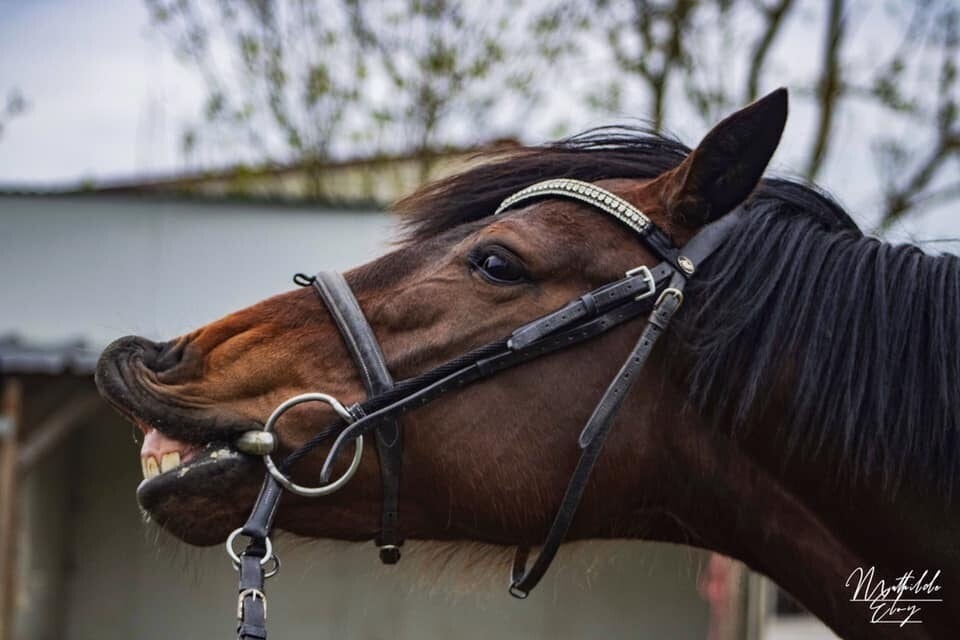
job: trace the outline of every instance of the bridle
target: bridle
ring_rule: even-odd
[[[653,349],[683,301],[684,286],[702,262],[716,250],[740,217],[736,209],[704,227],[681,249],[637,208],[617,195],[590,183],[569,179],[551,179],[531,185],[505,199],[493,215],[544,197],[574,199],[604,212],[630,228],[661,261],[654,267],[641,266],[627,271],[623,277],[580,296],[559,309],[519,327],[506,338],[489,343],[415,377],[395,383],[388,370],[379,344],[347,282],[338,272],[322,272],[311,278],[298,274],[293,281],[303,286],[313,286],[334,320],[364,384],[368,399],[349,408],[325,393],[307,393],[290,398],[275,409],[261,430],[244,433],[235,444],[243,452],[262,456],[268,473],[247,522],[228,537],[227,550],[240,574],[237,614],[239,640],[266,639],[266,602],[264,580],[279,571],[279,559],[273,553],[269,535],[283,489],[305,496],[327,495],[346,484],[358,468],[363,452],[363,437],[374,430],[383,492],[379,534],[375,539],[382,563],[393,564],[399,560],[403,538],[399,528],[399,493],[403,438],[399,417],[447,393],[517,365],[595,337],[647,312],[647,322],[639,339],[603,395],[579,436],[580,456],[538,557],[527,567],[528,547],[519,548],[515,558],[508,592],[524,599],[543,577],[569,530],[590,476],[619,407]],[[271,456],[277,445],[273,430],[280,416],[295,405],[317,401],[331,405],[341,421],[319,432],[277,466]],[[336,434],[324,464],[319,487],[303,487],[290,480],[289,470],[299,459]],[[331,482],[333,464],[352,441],[355,451],[347,471]],[[233,549],[236,538],[242,535],[251,540],[240,555]]]

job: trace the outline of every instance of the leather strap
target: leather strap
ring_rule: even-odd
[[[511,350],[504,341],[483,346],[476,352],[485,353],[484,357],[465,356],[463,366],[454,369],[438,379],[426,376],[428,383],[412,390],[397,388],[405,394],[384,406],[384,398],[376,398],[362,406],[365,415],[342,430],[330,448],[321,476],[321,482],[328,482],[332,473],[333,463],[344,447],[357,437],[365,434],[378,427],[380,420],[393,418],[425,405],[438,397],[504,370],[595,337],[619,325],[648,311],[652,302],[648,299],[632,300],[598,317],[545,337],[520,349]],[[314,448],[314,441],[309,441],[300,450]]]
[[[360,373],[369,398],[384,394],[395,386],[386,364],[385,359],[374,334],[347,282],[340,273],[325,271],[317,274],[313,281],[313,286],[333,317],[346,346]],[[379,423],[376,430],[376,444],[381,472],[382,500],[380,532],[375,542],[379,548],[381,561],[386,564],[395,564],[400,558],[400,547],[404,543],[398,527],[400,475],[402,466],[402,432],[397,419],[386,419]]]
[[[622,303],[627,298],[654,294],[658,283],[665,283],[673,274],[673,269],[668,263],[661,263],[652,269],[637,270],[623,279],[611,283],[588,293],[560,308],[517,329],[512,333],[509,343],[511,349],[521,349],[533,342],[551,333],[589,317],[594,316]]]
[[[519,549],[515,558],[510,589],[510,594],[523,600],[541,580],[566,537],[588,483],[590,475],[596,463],[620,405],[634,383],[657,342],[682,302],[682,290],[685,280],[678,273],[661,296],[650,315],[647,323],[636,344],[621,368],[608,387],[580,435],[578,443],[582,451],[559,507],[539,554],[528,570],[526,566],[528,548]]]
[[[266,624],[267,608],[266,596],[264,590],[264,571],[260,561],[264,557],[265,549],[260,541],[254,540],[241,555],[237,610],[238,624],[237,632],[238,640],[266,640],[267,636]]]
[[[283,490],[280,484],[275,480],[271,474],[267,474],[251,513],[242,529],[242,534],[253,539],[266,539],[269,535]]]

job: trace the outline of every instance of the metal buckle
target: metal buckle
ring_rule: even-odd
[[[640,275],[648,287],[647,291],[640,294],[635,297],[635,301],[643,299],[652,295],[656,292],[656,283],[650,268],[644,265],[642,265],[629,270],[625,273],[625,277],[633,277]]]
[[[363,436],[358,436],[355,440],[355,453],[348,469],[337,479],[327,484],[316,487],[308,487],[296,484],[279,470],[268,453],[263,454],[263,458],[268,471],[282,486],[293,493],[308,497],[316,497],[330,494],[341,488],[355,473],[359,467],[363,451]],[[318,401],[328,404],[348,424],[354,422],[354,415],[335,398],[327,394],[321,393],[305,393],[288,399],[276,408],[263,426],[263,432],[271,432],[280,416],[294,406],[305,402]]]
[[[248,588],[240,592],[238,596],[237,607],[237,620],[243,621],[243,616],[246,597],[250,596],[253,600],[260,599],[263,604],[264,621],[267,619],[267,600],[265,594],[260,590],[252,588]]]
[[[678,309],[682,304],[684,299],[683,292],[680,290],[672,287],[668,287],[662,291],[655,304],[655,306],[659,306],[667,295],[670,294],[675,296],[678,298],[677,307]]]

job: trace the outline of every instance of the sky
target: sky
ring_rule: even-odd
[[[9,123],[0,142],[0,185],[56,185],[174,173],[187,167],[178,149],[183,124],[195,120],[206,92],[196,75],[176,61],[162,37],[151,26],[142,0],[0,0],[0,101],[13,86],[19,88],[29,103],[29,112]],[[869,112],[839,110],[834,133],[838,140],[820,181],[867,229],[875,221],[880,190],[866,139],[889,123]],[[536,113],[523,119],[526,139],[538,142],[549,137],[555,122],[565,121],[575,129],[612,122],[585,114],[570,97],[582,94],[601,60],[591,52],[561,70],[543,70],[564,78]],[[768,69],[768,91],[781,84],[799,86],[817,65],[819,41],[803,28],[804,22],[795,20],[779,40]],[[787,131],[771,166],[775,172],[789,175],[802,165],[804,145],[797,144],[808,133],[813,116],[802,95],[794,91]],[[895,238],[960,237],[960,224],[946,207],[913,217],[890,234]],[[855,57],[868,61],[893,40],[878,9],[851,27],[871,37],[858,39],[860,50],[849,52]],[[705,125],[680,115],[667,120],[669,128],[691,144],[705,132]],[[638,97],[635,108],[613,121],[644,116],[644,104]]]
[[[12,87],[18,87],[29,103],[28,112],[9,123],[0,142],[0,184],[77,182],[86,179],[174,171],[182,165],[177,148],[181,121],[193,115],[204,94],[201,83],[179,65],[148,25],[148,14],[141,0],[0,0],[0,101]]]

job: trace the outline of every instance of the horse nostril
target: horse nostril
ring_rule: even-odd
[[[151,369],[158,374],[169,370],[177,366],[183,360],[184,346],[183,341],[173,341],[159,344],[154,343],[155,349],[155,356],[145,361]]]

